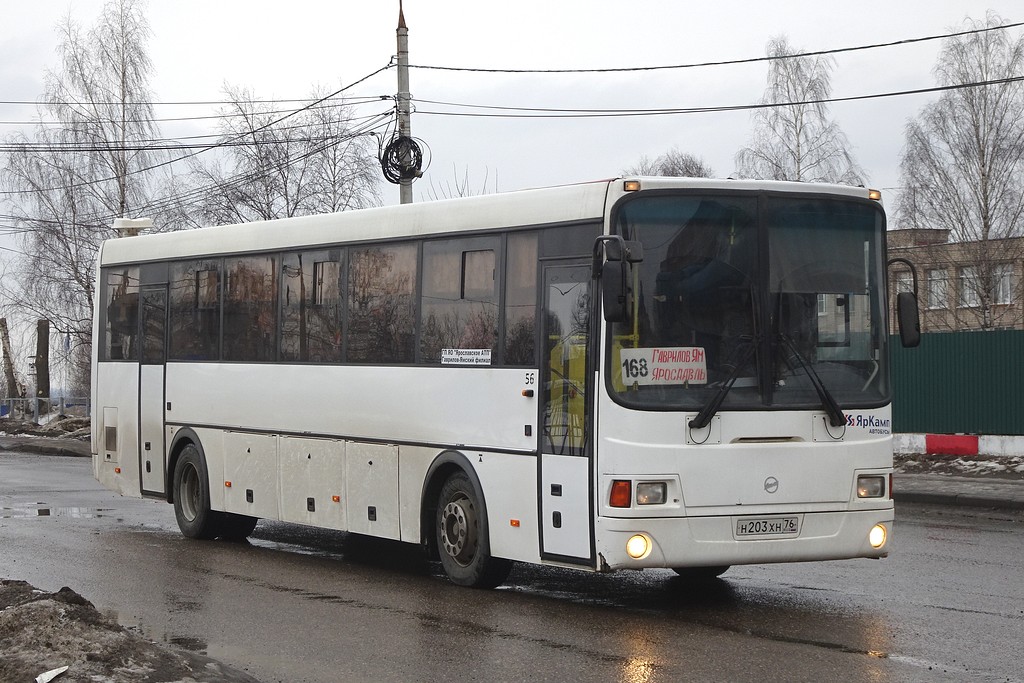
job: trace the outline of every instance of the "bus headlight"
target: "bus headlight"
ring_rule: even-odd
[[[879,498],[885,495],[885,475],[860,475],[857,479],[857,498]]]
[[[868,536],[869,542],[872,547],[876,549],[881,548],[886,543],[887,535],[887,531],[884,525],[878,524],[871,529]]]
[[[638,560],[645,558],[650,554],[652,547],[652,542],[645,534],[635,534],[629,538],[626,544],[626,551],[628,556],[633,559]]]
[[[667,493],[667,486],[665,482],[640,482],[636,484],[636,501],[638,505],[659,505],[666,503]]]

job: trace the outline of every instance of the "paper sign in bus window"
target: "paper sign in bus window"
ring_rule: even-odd
[[[649,348],[620,349],[620,364],[623,380],[626,384],[650,385],[655,384],[707,384],[706,354],[703,347],[657,347]]]
[[[441,361],[442,365],[460,364],[461,365],[491,365],[491,349],[446,349],[441,350]]]

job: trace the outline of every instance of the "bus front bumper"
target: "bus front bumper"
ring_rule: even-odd
[[[886,557],[892,541],[894,513],[891,509],[762,515],[655,518],[621,518],[599,517],[596,521],[596,536],[601,570],[654,568],[671,568]]]

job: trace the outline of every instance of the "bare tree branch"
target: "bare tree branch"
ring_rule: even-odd
[[[1007,276],[1015,299],[1019,300],[1020,283],[1010,267],[1024,256],[1024,235],[1024,86],[1016,81],[979,88],[948,89],[906,125],[906,143],[900,163],[903,190],[898,201],[896,215],[902,227],[944,230],[954,245],[931,249],[935,265],[946,269],[956,286],[957,297],[939,324],[954,329],[967,326],[988,329],[1020,323],[1020,307],[1005,306]],[[940,85],[947,86],[1019,75],[1024,67],[1024,37],[1013,41],[1005,31],[988,31],[946,39],[934,72]],[[984,21],[966,20],[966,26],[975,29],[1001,25],[1003,19],[990,12]]]
[[[850,153],[848,140],[836,123],[830,120],[825,100],[831,97],[831,74],[835,61],[829,56],[802,56],[790,46],[785,36],[773,38],[768,44],[767,55],[775,59],[770,63],[766,90],[761,102],[765,104],[793,104],[756,110],[753,116],[755,127],[751,142],[736,154],[737,175],[747,178],[812,182],[828,182],[855,185],[863,184],[863,172]]]

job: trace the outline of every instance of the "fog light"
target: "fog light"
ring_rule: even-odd
[[[858,498],[879,498],[884,496],[886,487],[884,475],[860,475],[857,479],[857,494]]]
[[[641,482],[636,484],[636,501],[638,505],[659,505],[665,503],[667,487],[665,482]]]
[[[629,538],[626,544],[626,551],[630,558],[638,560],[645,558],[651,552],[651,542],[649,538],[642,534],[637,534]]]
[[[876,525],[869,531],[869,542],[872,547],[876,549],[881,548],[886,543],[887,531],[883,525]]]

